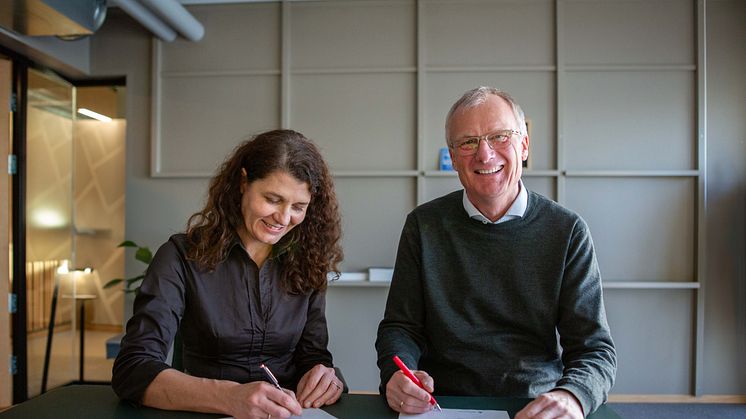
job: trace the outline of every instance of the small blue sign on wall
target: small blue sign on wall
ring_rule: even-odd
[[[439,170],[444,171],[452,171],[453,169],[451,157],[449,151],[447,147],[444,147],[439,150]]]

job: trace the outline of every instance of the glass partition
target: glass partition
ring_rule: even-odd
[[[55,284],[59,277],[59,273],[68,268],[74,259],[74,250],[72,237],[73,219],[73,126],[75,103],[75,94],[73,86],[57,76],[30,69],[28,75],[27,107],[26,232],[26,257],[28,389],[28,397],[33,397],[41,392],[45,378],[47,389],[72,381],[75,377],[75,309],[74,298],[55,298]],[[51,351],[47,351],[48,338],[51,338]],[[54,331],[48,336],[48,330]]]

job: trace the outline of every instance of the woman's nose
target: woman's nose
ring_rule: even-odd
[[[283,225],[288,225],[291,217],[290,207],[286,206],[279,209],[275,216],[276,221]]]

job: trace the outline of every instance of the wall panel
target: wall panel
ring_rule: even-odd
[[[689,384],[692,378],[691,365],[693,332],[690,323],[693,317],[692,292],[688,290],[606,290],[605,295],[607,315],[618,356],[618,369],[614,392],[621,394],[686,394],[689,390]],[[635,309],[630,308],[632,301]]]
[[[612,65],[637,65],[696,64],[696,52],[693,47],[696,41],[696,22],[695,9],[689,0],[661,0],[649,1],[639,0],[605,1],[583,0],[569,0],[563,2],[565,24],[562,29],[567,47],[563,52],[567,65],[587,65],[591,64]]]
[[[164,79],[162,83],[161,131],[159,138],[161,172],[175,174],[199,173],[203,176],[210,176],[225,157],[240,141],[255,133],[279,127],[279,76],[209,76],[205,77],[180,77]]]
[[[695,184],[690,178],[569,178],[567,182],[567,206],[582,215],[590,226],[600,265],[606,280],[648,281],[694,281],[695,227],[694,209],[695,195]]]
[[[424,24],[425,64],[432,67],[443,66],[457,67],[492,66],[554,65],[554,5],[552,1],[493,1],[489,0],[445,1],[424,1]]]
[[[293,69],[385,68],[412,67],[416,64],[416,31],[412,24],[415,20],[415,1],[396,1],[366,0],[353,2],[295,2],[291,4],[290,21],[290,51]]]
[[[673,72],[615,71],[611,72],[574,72],[567,75],[567,93],[564,100],[566,120],[565,129],[568,152],[565,156],[567,170],[605,169],[638,170],[692,169],[696,167],[696,81],[692,72]]]
[[[412,170],[416,169],[415,124],[415,103],[416,97],[415,80],[412,74],[400,73],[381,74],[299,75],[293,77],[290,103],[290,126],[313,138],[323,151],[324,156],[332,170]]]

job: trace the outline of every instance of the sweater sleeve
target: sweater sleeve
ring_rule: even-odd
[[[424,306],[422,298],[421,244],[420,243],[416,219],[411,213],[407,218],[400,239],[393,276],[389,292],[383,320],[379,324],[376,343],[378,358],[377,363],[380,370],[381,383],[380,388],[381,394],[385,394],[385,387],[391,377],[398,369],[391,358],[397,354],[410,368],[416,368],[425,348],[424,315]]]
[[[577,397],[581,404],[585,415],[590,414],[606,401],[607,395],[613,384],[616,370],[616,353],[607,322],[602,293],[601,277],[589,229],[583,220],[579,218],[574,227],[568,249],[560,294],[560,308],[558,326],[564,369],[562,378],[558,382],[555,388],[569,391]]]
[[[113,367],[112,386],[118,397],[141,405],[145,390],[160,372],[171,367],[165,361],[175,334],[178,328],[179,320],[183,314],[185,289],[181,257],[174,243],[169,241],[160,248],[148,268],[140,290],[135,299],[132,318],[127,322],[126,334],[122,340],[121,348]]]

